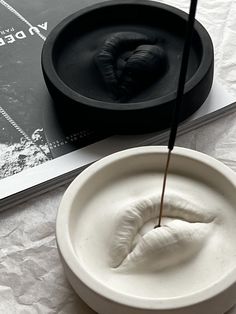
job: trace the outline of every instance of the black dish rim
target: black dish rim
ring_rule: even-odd
[[[72,100],[74,102],[82,104],[89,109],[92,107],[98,109],[113,111],[128,111],[148,109],[176,100],[176,91],[170,93],[166,95],[148,100],[137,102],[120,103],[104,101],[99,100],[82,95],[68,86],[59,76],[55,68],[53,60],[53,52],[55,43],[60,35],[68,25],[81,16],[94,10],[109,6],[125,5],[154,6],[152,7],[163,9],[178,16],[187,22],[188,14],[181,10],[169,5],[148,0],[139,0],[138,2],[134,0],[110,0],[91,5],[72,14],[64,19],[51,31],[45,42],[42,50],[41,61],[43,72],[49,82],[67,98]],[[194,28],[198,35],[202,44],[202,60],[197,70],[194,74],[185,84],[184,95],[188,93],[201,82],[202,78],[206,76],[212,66],[212,63],[214,59],[214,51],[212,41],[208,33],[201,23],[195,20]]]

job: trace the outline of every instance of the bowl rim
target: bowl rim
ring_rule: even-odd
[[[51,84],[55,86],[63,95],[75,102],[81,103],[85,106],[100,109],[112,111],[125,111],[140,110],[155,107],[175,100],[176,96],[176,90],[160,97],[138,102],[118,103],[99,100],[85,96],[74,90],[64,82],[58,74],[54,66],[53,55],[54,45],[60,35],[68,25],[81,16],[94,10],[101,9],[108,6],[113,7],[121,5],[135,5],[152,6],[158,9],[162,9],[178,16],[187,22],[188,15],[187,13],[170,5],[148,0],[139,0],[138,2],[133,0],[110,0],[91,5],[76,12],[65,18],[57,25],[53,29],[48,36],[43,46],[41,57],[41,63],[43,72],[47,77]],[[202,47],[202,60],[197,70],[194,74],[185,84],[184,95],[188,94],[193,88],[199,84],[201,80],[209,71],[214,61],[214,53],[213,44],[209,34],[202,24],[196,20],[195,21],[194,28],[200,39]]]
[[[159,298],[137,297],[129,295],[116,291],[94,278],[78,261],[70,237],[69,223],[71,206],[76,195],[79,190],[83,185],[91,176],[96,175],[96,172],[118,160],[129,157],[134,157],[141,154],[152,154],[167,155],[168,150],[166,146],[143,146],[124,150],[110,155],[101,159],[90,166],[77,176],[67,189],[62,199],[58,210],[56,222],[56,236],[58,248],[62,259],[69,268],[75,278],[80,281],[91,290],[101,297],[122,305],[138,309],[148,310],[171,310],[194,305],[206,301],[219,295],[231,287],[236,284],[236,266],[217,282],[197,292],[180,297],[169,298]],[[205,154],[189,149],[179,147],[175,147],[172,154],[181,157],[186,157],[194,161],[202,163],[212,169],[216,170],[219,174],[224,176],[236,189],[236,173],[221,162]]]

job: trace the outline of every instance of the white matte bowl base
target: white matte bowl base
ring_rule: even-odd
[[[65,273],[71,285],[76,292],[87,305],[97,313],[102,314],[146,314],[150,313],[157,314],[223,314],[225,313],[234,306],[236,298],[236,283],[231,287],[223,292],[220,296],[216,296],[201,303],[184,308],[177,309],[163,310],[152,310],[133,308],[128,307],[125,305],[116,303],[108,299],[105,299],[100,295],[96,293],[90,289],[79,280],[74,275],[69,267],[65,263],[63,258],[62,261],[64,267]]]
[[[146,302],[143,306],[129,300],[126,302],[124,294],[121,298],[116,299],[113,294],[109,295],[109,289],[98,287],[92,284],[91,288],[91,278],[87,281],[87,274],[83,270],[73,251],[73,248],[67,227],[70,226],[69,220],[71,208],[74,199],[79,192],[81,188],[86,182],[109,164],[109,170],[114,169],[114,174],[118,173],[118,169],[127,170],[126,167],[133,167],[133,171],[138,167],[149,168],[153,161],[154,156],[159,169],[164,169],[167,150],[163,147],[144,147],[127,150],[107,157],[94,164],[77,177],[68,189],[63,198],[58,212],[57,223],[57,235],[58,247],[67,277],[72,286],[81,298],[95,311],[101,314],[119,314],[123,313],[132,314],[160,313],[171,314],[223,314],[234,305],[236,298],[236,266],[231,275],[231,280],[222,278],[222,283],[223,289],[215,289],[214,293],[207,291],[205,297],[201,297],[192,301],[189,299],[178,300],[175,305],[173,300],[170,302],[167,300],[155,304]],[[192,172],[199,177],[211,183],[216,180],[217,185],[221,187],[223,193],[230,189],[235,198],[236,191],[236,177],[235,173],[219,162],[203,154],[193,151],[184,149],[176,148],[173,152],[170,172],[176,170],[181,173],[183,168],[186,173]],[[131,165],[127,160],[132,158],[135,162]],[[94,187],[91,186],[90,193],[94,193]],[[105,178],[108,172],[104,171],[103,176]],[[136,161],[141,157],[141,163]]]

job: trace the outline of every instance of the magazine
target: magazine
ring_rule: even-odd
[[[105,134],[95,130],[82,128],[70,118],[64,117],[62,122],[50,97],[43,78],[40,61],[42,47],[50,30],[66,16],[82,8],[85,4],[76,0],[70,0],[66,2],[62,0],[40,0],[36,1],[28,0],[10,0],[6,1],[0,0],[0,15],[1,19],[0,38],[0,66],[1,70],[0,83],[0,170],[0,209],[5,209],[28,198],[70,181],[85,167],[100,158],[119,150],[140,145],[165,144],[168,137],[168,130],[149,134],[130,136],[117,136],[109,133]],[[178,133],[182,133],[206,123],[218,117],[236,110],[233,97],[224,91],[221,85],[214,81],[211,92],[206,101],[198,111],[180,125]]]

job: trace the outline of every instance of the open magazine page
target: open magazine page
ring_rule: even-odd
[[[109,133],[105,134],[91,128],[81,128],[76,117],[60,115],[55,104],[51,100],[43,78],[40,60],[42,47],[50,30],[66,16],[92,3],[92,1],[67,0],[65,5],[65,0],[40,0],[36,2],[31,0],[0,0],[0,16],[1,20],[0,37],[0,64],[1,68],[0,87],[0,188],[1,192],[0,199],[1,210],[15,202],[19,202],[25,198],[49,189],[70,180],[85,166],[110,153],[133,146],[163,143],[168,135],[168,131],[134,136],[115,136]],[[221,86],[214,82],[212,90],[208,98],[202,107],[180,127],[180,132],[185,132],[220,115],[234,109],[235,105],[229,106],[235,99],[224,91]]]
[[[81,8],[82,2],[71,0],[66,4],[61,0],[40,1],[22,0],[12,0],[8,1],[0,1],[0,16],[1,20],[0,37],[0,59],[1,69],[0,92],[0,126],[1,130],[0,139],[1,167],[0,180],[53,159],[79,148],[83,147],[107,136],[89,128],[81,128],[78,124],[75,117],[63,117],[63,124],[54,104],[51,100],[45,85],[41,69],[41,52],[43,44],[50,30],[60,21],[68,15]]]

